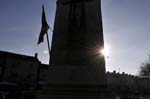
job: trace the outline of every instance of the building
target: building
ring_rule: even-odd
[[[131,87],[134,86],[135,81],[138,77],[128,74],[124,72],[120,73],[118,73],[115,71],[111,72],[107,72],[107,82],[108,86],[113,86],[111,87],[116,86],[127,86]]]
[[[20,89],[20,88],[24,90],[34,89],[37,85],[38,84],[37,81],[39,79],[37,75],[39,70],[38,70],[40,65],[41,65],[40,61],[37,59],[37,55],[36,53],[35,57],[31,56],[22,55],[8,52],[0,51],[0,81],[3,82],[14,84],[16,84],[16,87]]]
[[[126,72],[118,73],[115,71],[112,72],[107,72],[106,76],[107,78],[107,83],[108,89],[113,91],[115,93],[113,94],[118,94],[122,93],[127,94],[147,94],[147,92],[150,92],[150,79],[140,78],[140,77],[125,73]]]

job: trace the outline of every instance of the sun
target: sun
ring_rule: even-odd
[[[110,56],[109,55],[109,49],[107,48],[103,48],[105,49],[100,50],[100,54],[104,55],[106,57]]]

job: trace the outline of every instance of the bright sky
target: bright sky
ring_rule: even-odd
[[[142,62],[143,62],[147,59],[147,55],[150,54],[150,25],[150,0],[102,0],[102,12],[103,22],[104,34],[105,46],[109,48],[109,58],[106,59],[106,67],[107,71],[111,71],[116,70],[122,72],[126,72],[132,74],[137,74],[138,69]],[[0,18],[0,50],[12,52],[22,54],[35,56],[34,55],[37,51],[40,61],[43,63],[48,63],[49,59],[47,49],[47,45],[46,41],[38,46],[37,43],[38,38],[41,27],[41,22],[42,4],[46,5],[45,6],[45,10],[48,22],[51,27],[53,27],[56,7],[56,0],[0,0],[0,13],[1,11]],[[49,35],[50,39],[52,34],[49,30]]]

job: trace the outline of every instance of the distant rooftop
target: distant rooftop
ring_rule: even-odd
[[[32,60],[33,61],[37,60],[36,56],[37,58],[36,54],[35,56],[29,56],[15,53],[3,51],[0,51],[0,57],[11,57],[23,59],[28,60]]]

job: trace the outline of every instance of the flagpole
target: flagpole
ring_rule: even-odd
[[[48,33],[46,33],[47,35],[47,43],[48,41],[47,45],[48,44],[49,56],[49,66],[50,64],[50,51],[51,53],[50,46]],[[53,31],[51,27],[49,26],[50,31],[53,33]]]
[[[48,33],[46,33],[47,41],[49,54],[49,61],[50,59],[50,46]],[[49,64],[50,66],[50,61]]]
[[[41,19],[42,24],[41,31],[39,37],[38,43],[39,45],[42,41],[43,43],[44,37],[45,33],[46,34],[47,40],[48,49],[49,53],[49,58],[50,60],[50,54],[51,50],[50,52],[50,46],[48,33],[48,29],[50,29],[53,34],[53,31],[51,27],[47,24],[45,13],[44,9],[44,5],[42,5],[42,21]],[[49,65],[50,65],[50,61],[49,60]]]

